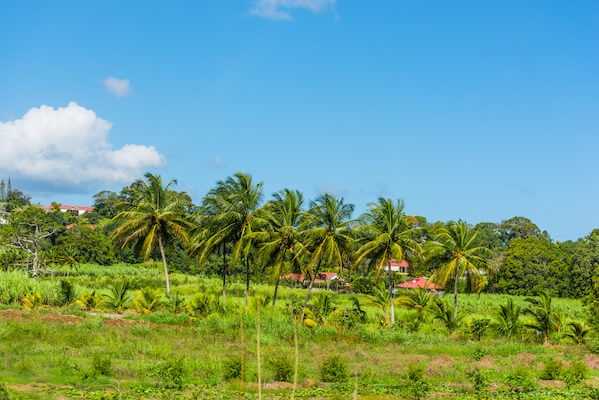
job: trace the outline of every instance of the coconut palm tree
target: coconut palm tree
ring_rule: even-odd
[[[177,184],[176,180],[171,180],[167,185],[163,185],[161,176],[146,172],[145,179],[136,181],[134,198],[138,200],[137,204],[127,203],[121,205],[125,210],[116,215],[112,220],[121,224],[112,234],[113,239],[123,248],[132,244],[137,252],[147,260],[158,246],[162,260],[165,277],[167,294],[170,294],[170,287],[167,262],[165,254],[165,246],[177,240],[187,247],[189,239],[188,230],[191,226],[188,219],[183,213],[183,209],[187,206],[187,202],[170,188]]]
[[[539,294],[539,298],[527,298],[524,300],[530,304],[524,311],[525,314],[530,315],[534,321],[525,323],[525,326],[538,332],[543,335],[543,342],[545,343],[548,341],[549,335],[555,327],[554,318],[554,311],[552,308],[552,300],[548,292],[543,290]]]
[[[453,282],[454,300],[454,319],[457,319],[457,301],[458,283],[461,278],[467,275],[475,279],[482,280],[485,273],[491,272],[487,259],[490,254],[490,250],[483,246],[479,246],[476,239],[477,235],[477,231],[468,228],[468,225],[462,221],[451,221],[447,226],[439,231],[435,237],[435,241],[430,242],[426,251],[429,261],[439,266],[431,278],[431,280],[445,286],[448,282]]]
[[[261,259],[264,264],[269,264],[272,266],[271,279],[276,281],[272,302],[273,306],[276,303],[277,293],[281,274],[290,255],[294,250],[297,251],[301,246],[299,239],[302,235],[305,224],[305,220],[302,209],[303,205],[303,196],[301,192],[286,189],[272,195],[274,198],[263,207],[260,214],[268,223],[264,230],[252,233],[252,239],[260,243]]]
[[[417,320],[420,321],[422,320],[422,316],[425,311],[429,310],[432,304],[432,300],[433,296],[431,291],[421,288],[417,288],[419,289],[410,290],[406,296],[400,300],[400,305],[401,305],[409,309],[417,311]]]
[[[584,323],[580,322],[571,322],[566,325],[570,328],[570,332],[563,333],[563,336],[568,338],[572,340],[575,344],[581,345],[585,343],[585,337],[589,334],[591,330]]]
[[[363,243],[357,250],[355,263],[357,264],[367,257],[376,270],[377,275],[383,272],[384,268],[388,266],[389,285],[388,289],[391,315],[391,324],[394,325],[395,317],[393,295],[394,288],[391,267],[391,259],[402,260],[408,255],[420,253],[421,249],[419,244],[413,239],[416,230],[403,210],[403,202],[399,200],[394,203],[391,199],[379,198],[377,203],[371,203],[369,211],[362,216],[361,223],[357,228]]]
[[[509,298],[507,303],[499,306],[494,312],[497,330],[503,335],[510,339],[517,333],[520,327],[519,318],[521,314],[521,308],[513,303],[513,299]]]
[[[306,214],[306,229],[303,240],[304,246],[296,254],[297,258],[305,253],[310,252],[309,261],[305,268],[311,277],[305,299],[300,321],[302,321],[314,280],[320,271],[323,262],[328,262],[335,268],[342,269],[343,263],[349,259],[349,250],[351,246],[353,233],[351,227],[354,221],[350,220],[354,208],[353,204],[345,204],[343,198],[339,199],[330,194],[323,194],[311,203],[311,208]]]

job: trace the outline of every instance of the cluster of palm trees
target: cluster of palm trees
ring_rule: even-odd
[[[361,265],[380,274],[389,266],[388,295],[392,324],[395,318],[393,295],[395,287],[390,269],[391,259],[401,260],[406,258],[428,260],[434,272],[431,279],[443,285],[452,284],[454,293],[454,318],[457,317],[457,286],[460,279],[465,278],[480,290],[484,286],[487,274],[490,270],[487,260],[489,250],[477,244],[477,233],[464,222],[451,222],[437,232],[432,238],[425,235],[414,218],[405,214],[403,202],[379,197],[359,219],[352,219],[354,206],[331,194],[324,194],[307,203],[301,192],[286,189],[274,194],[264,205],[262,183],[255,182],[250,175],[238,173],[216,184],[192,214],[185,213],[189,205],[173,190],[174,180],[164,185],[160,176],[147,173],[144,179],[137,181],[131,201],[118,205],[122,211],[113,219],[120,224],[113,233],[113,239],[123,248],[130,245],[147,259],[158,251],[164,267],[167,294],[170,293],[165,247],[177,242],[187,249],[191,260],[202,264],[213,254],[222,255],[223,303],[226,299],[226,280],[228,269],[240,265],[244,268],[246,284],[245,301],[248,305],[251,270],[258,265],[268,267],[274,286],[273,305],[275,301],[280,278],[285,270],[300,271],[310,277],[304,305],[306,305],[316,277],[325,268],[339,271]]]

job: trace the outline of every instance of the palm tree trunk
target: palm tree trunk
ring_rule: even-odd
[[[389,272],[389,289],[390,309],[391,325],[394,326],[395,318],[394,310],[393,293],[393,283],[392,278],[391,263],[389,260],[389,268],[388,266]]]
[[[223,260],[222,274],[223,288],[223,305],[225,304],[226,300],[226,245],[224,240],[223,242],[223,246],[222,250]]]
[[[245,258],[246,270],[246,285],[245,302],[245,306],[248,307],[249,290],[250,284],[250,278],[249,263],[247,255]]]
[[[278,288],[280,280],[280,269],[278,274],[276,283],[274,291],[272,305],[274,306],[276,302]]]
[[[323,260],[319,260],[319,262],[315,271],[312,277],[311,278],[310,282],[305,299],[301,314],[300,322],[303,323],[304,316],[305,312],[305,308],[306,308],[310,293],[312,289],[315,278],[320,270],[321,262]]]
[[[457,303],[458,285],[458,277],[460,277],[456,274],[455,278],[454,287],[454,313],[453,318],[454,316],[454,323],[457,319]]]
[[[166,285],[167,296],[168,295],[170,294],[170,285],[168,273],[167,263],[165,255],[164,248],[161,235],[158,235],[158,242],[161,255],[164,269]]]

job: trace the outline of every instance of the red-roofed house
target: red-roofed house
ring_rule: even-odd
[[[65,226],[66,229],[70,229],[74,227],[76,225],[74,224],[70,224]],[[91,224],[93,225],[88,225],[88,228],[93,229],[97,228],[96,227],[96,225],[95,225]]]
[[[70,213],[74,215],[82,215],[93,211],[92,207],[79,206],[61,205],[60,206],[60,211],[62,212],[66,212]],[[49,206],[40,206],[40,208],[47,212],[53,212],[55,208],[51,205]]]
[[[435,293],[440,293],[444,289],[440,286],[431,282],[428,282],[427,278],[422,277],[420,278],[415,278],[398,285],[396,287],[400,289],[426,289]]]
[[[332,281],[337,280],[340,282],[344,282],[346,279],[339,277],[337,273],[331,272],[319,272],[314,281],[314,283],[319,284],[327,284],[327,289]],[[291,280],[304,284],[309,284],[311,278],[302,274],[289,274],[281,277],[282,279]]]
[[[400,274],[408,274],[409,264],[406,260],[402,260],[398,263],[395,259],[391,259],[390,264],[390,266],[388,265],[384,267],[384,271],[388,273],[389,269],[393,272],[396,272]]]

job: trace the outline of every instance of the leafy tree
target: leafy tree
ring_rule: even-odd
[[[478,284],[482,283],[484,274],[492,272],[486,258],[490,255],[490,251],[485,247],[479,246],[476,240],[477,236],[477,231],[468,228],[467,224],[462,221],[451,221],[445,229],[439,231],[434,242],[430,242],[427,251],[431,261],[440,266],[430,279],[434,282],[439,282],[442,286],[452,281],[453,285],[454,299],[454,319],[457,319],[457,303],[458,283],[460,278],[466,275],[470,276]]]
[[[587,236],[577,242],[573,250],[572,254],[570,267],[567,272],[568,294],[573,297],[583,297],[592,293],[593,287],[593,279],[596,273],[599,272],[599,229],[595,229]],[[564,247],[560,242],[560,248],[564,249]]]
[[[492,250],[497,249],[503,247],[502,237],[500,228],[497,224],[489,222],[481,222],[473,228],[478,232],[477,239],[480,245],[488,248]]]
[[[324,194],[311,203],[311,209],[306,213],[307,223],[307,229],[304,236],[304,245],[301,250],[296,253],[296,258],[309,250],[310,258],[306,267],[306,272],[310,273],[311,277],[304,303],[305,310],[314,281],[319,272],[323,262],[328,262],[339,270],[342,270],[343,262],[349,258],[349,250],[352,242],[351,217],[354,207],[353,205],[344,203],[343,199],[338,199],[330,194]],[[300,320],[303,320],[303,312]]]
[[[94,200],[93,209],[101,216],[105,218],[113,218],[117,214],[118,204],[124,201],[114,192],[105,190],[98,193],[93,196]]]
[[[514,239],[525,239],[531,237],[539,239],[548,240],[547,236],[541,232],[537,225],[534,224],[530,219],[523,217],[514,217],[510,219],[502,221],[499,227],[502,243],[506,246]]]
[[[92,229],[84,225],[77,224],[66,231],[63,235],[56,239],[56,245],[60,252],[67,247],[73,249],[76,254],[76,261],[80,263],[92,263],[102,265],[110,265],[114,263],[115,257],[111,240],[106,236],[95,229]]]
[[[363,243],[356,253],[356,263],[367,257],[371,260],[371,265],[376,269],[377,273],[383,272],[384,268],[388,265],[389,287],[388,286],[391,315],[390,321],[393,326],[395,320],[393,296],[394,287],[392,278],[391,259],[402,260],[409,254],[417,254],[421,252],[420,245],[413,238],[415,233],[412,222],[405,214],[403,210],[403,202],[398,200],[394,203],[391,199],[379,198],[378,202],[370,204],[370,210],[362,216],[362,222],[357,229]]]
[[[18,211],[11,214],[8,218],[8,225],[3,227],[0,233],[4,242],[4,246],[16,249],[29,255],[32,275],[36,277],[39,272],[41,263],[40,253],[49,245],[49,239],[57,230],[57,226],[52,222],[44,211],[36,207],[28,207],[22,211]]]
[[[145,179],[137,182],[133,197],[139,201],[135,204],[129,203],[123,204],[127,211],[122,211],[113,218],[122,224],[114,231],[112,236],[123,248],[132,243],[137,252],[143,255],[144,259],[148,259],[157,246],[161,254],[165,277],[167,294],[170,294],[170,287],[167,262],[165,254],[165,246],[177,241],[187,245],[189,240],[188,231],[190,224],[187,218],[179,212],[183,206],[181,199],[176,199],[171,188],[177,181],[171,180],[165,187],[162,183],[162,177],[146,172]]]
[[[13,190],[9,190],[6,197],[4,207],[5,207],[5,211],[10,212],[21,210],[30,205],[30,196],[25,195],[22,191],[17,189]]]
[[[493,284],[495,290],[500,293],[506,293],[518,295],[529,295],[542,290],[546,290],[555,295],[567,296],[571,290],[568,280],[568,268],[569,262],[564,252],[556,245],[547,240],[534,237],[528,237],[524,239],[516,238],[511,241],[504,254],[505,258],[498,273],[497,282]]]

